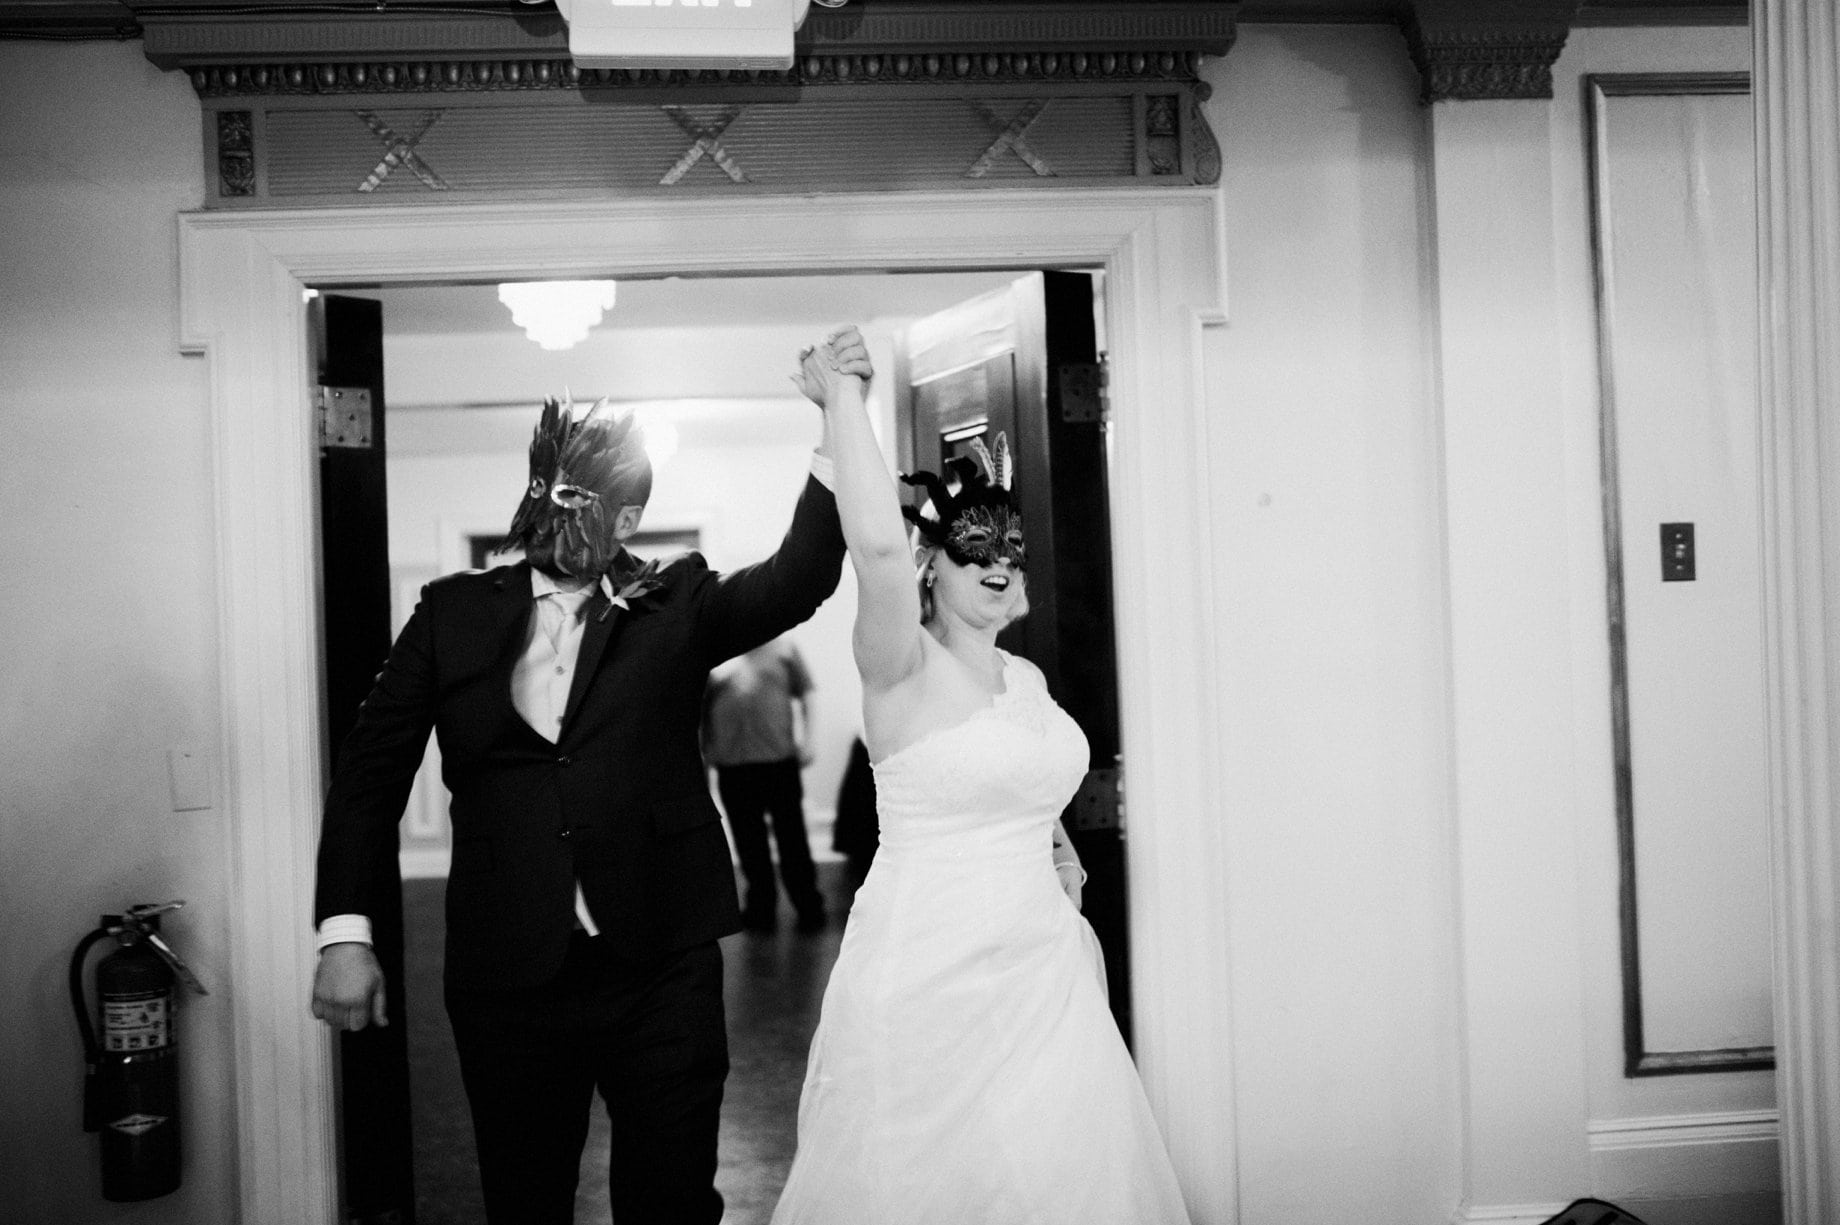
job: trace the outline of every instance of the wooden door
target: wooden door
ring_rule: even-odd
[[[1089,875],[1082,906],[1104,949],[1112,1009],[1128,1042],[1131,1030],[1117,689],[1107,484],[1107,429],[1102,404],[1103,365],[1097,342],[1096,277],[1083,273],[1041,271],[913,323],[897,344],[895,376],[900,468],[939,471],[943,460],[967,451],[972,439],[1007,433],[1018,464],[1015,484],[1027,533],[1029,616],[1004,631],[1000,644],[1040,666],[1053,696],[1078,720],[1092,747],[1087,780],[1063,817]]]
[[[319,471],[322,615],[325,650],[326,763],[332,764],[388,654],[392,642],[384,438],[383,360],[381,304],[373,300],[323,295],[312,301],[309,320],[317,370],[321,446]],[[375,948],[386,974],[389,1026],[340,1034],[340,1113],[342,1132],[344,1220],[362,1225],[414,1225],[414,1198],[400,884],[399,880],[378,913],[371,915]]]

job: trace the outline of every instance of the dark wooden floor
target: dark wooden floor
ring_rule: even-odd
[[[793,932],[788,907],[782,902],[782,929],[775,934],[738,934],[722,941],[731,1061],[723,1112],[717,1185],[728,1205],[723,1225],[766,1225],[785,1178],[794,1148],[796,1112],[810,1036],[816,1024],[821,996],[841,940],[840,922],[814,935]],[[470,1125],[440,993],[442,880],[405,882],[408,969],[406,981],[415,1140],[416,1219],[419,1225],[483,1225]],[[576,1213],[578,1225],[604,1225],[608,1220],[605,1165],[607,1120],[597,1105],[583,1161]],[[820,884],[838,917],[849,903],[841,863],[820,863]]]

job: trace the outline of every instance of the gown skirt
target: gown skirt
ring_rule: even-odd
[[[1089,762],[1085,736],[1048,695],[1034,670],[1005,659],[1005,692],[966,721],[926,736],[875,765],[881,845],[851,910],[812,1044],[799,1108],[797,1153],[772,1225],[1188,1225],[1183,1199],[1134,1066],[1109,1011],[1097,940],[1061,887],[1051,862],[1052,825],[1079,785]]]

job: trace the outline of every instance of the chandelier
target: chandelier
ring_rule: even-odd
[[[615,281],[546,281],[499,284],[498,298],[510,311],[514,323],[523,329],[528,337],[550,352],[566,350],[585,338],[589,330],[600,323],[604,312],[614,306],[616,286]]]

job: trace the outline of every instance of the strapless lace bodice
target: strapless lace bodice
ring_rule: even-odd
[[[898,857],[945,855],[959,861],[1039,856],[1049,844],[1050,828],[1077,790],[1088,767],[1089,745],[1077,724],[1050,697],[1033,668],[1017,664],[1005,652],[1003,673],[1006,689],[964,721],[928,734],[874,765],[881,844],[877,854]]]

